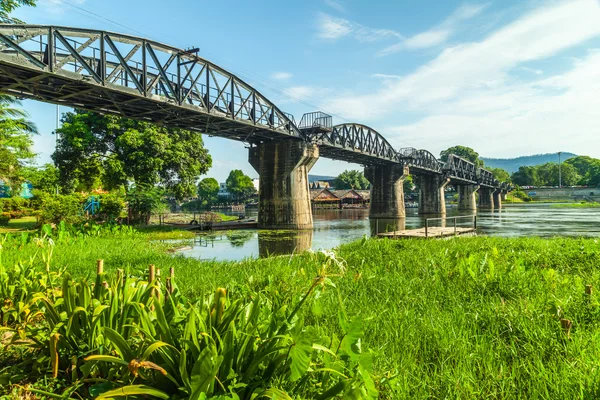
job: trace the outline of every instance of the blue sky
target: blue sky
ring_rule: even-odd
[[[199,54],[236,74],[258,89],[283,110],[294,114],[298,122],[303,113],[318,110],[333,114],[335,123],[359,122],[377,129],[396,147],[425,148],[435,154],[448,147],[459,144],[472,147],[484,157],[504,157],[564,151],[600,158],[600,0],[542,0],[473,2],[445,1],[361,1],[357,0],[251,1],[65,0],[39,0],[38,8],[20,9],[15,15],[29,23],[73,26],[107,30],[147,37],[180,47],[200,47]],[[223,182],[231,169],[241,169],[252,177],[258,176],[247,161],[247,151],[242,143],[205,137],[205,144],[213,156],[213,166],[208,174]],[[48,162],[54,145],[53,129],[56,123],[56,106],[28,101],[24,104],[42,133],[35,139],[39,163]],[[335,175],[346,169],[361,166],[321,159],[312,170],[312,174]]]

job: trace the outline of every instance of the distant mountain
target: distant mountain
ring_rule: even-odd
[[[543,164],[550,162],[558,162],[558,153],[549,153],[547,154],[542,154],[503,159],[499,158],[489,158],[481,157],[485,164],[485,167],[494,168],[501,168],[511,173],[518,171],[519,167],[524,166],[533,166]],[[576,154],[565,152],[561,152],[561,162],[569,158],[577,156]]]
[[[337,177],[327,176],[317,175],[313,175],[309,174],[308,177],[309,184],[315,181],[326,181],[333,180]]]

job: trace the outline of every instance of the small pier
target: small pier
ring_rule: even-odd
[[[425,225],[423,228],[403,230],[380,233],[376,236],[393,239],[414,238],[439,238],[466,235],[475,235],[477,227],[477,218],[474,214],[473,216],[464,216],[436,218],[425,219]],[[458,221],[463,219],[469,219],[472,221],[472,225],[467,227],[463,226],[457,226]],[[441,221],[441,226],[430,226],[433,221]],[[449,221],[452,226],[447,226]]]

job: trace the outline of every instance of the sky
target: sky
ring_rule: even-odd
[[[600,0],[500,0],[481,2],[444,1],[340,0],[173,1],[145,0],[38,0],[37,8],[20,8],[14,15],[28,23],[99,29],[142,36],[182,48],[200,47],[199,55],[238,75],[298,121],[304,112],[322,111],[332,115],[334,124],[353,122],[365,124],[380,132],[396,148],[409,147],[424,148],[435,154],[453,145],[471,146],[483,157],[508,158],[517,156],[564,151],[600,158]],[[214,160],[208,175],[224,182],[231,169],[240,169],[253,178],[258,176],[249,163],[244,143],[204,136],[204,141]],[[23,104],[41,132],[34,140],[39,164],[48,163],[55,144],[52,132],[56,126],[56,106],[28,100]],[[358,165],[320,158],[310,173],[334,176],[346,169],[361,169]]]

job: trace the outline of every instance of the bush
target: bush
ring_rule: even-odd
[[[37,197],[36,202],[39,208],[38,213],[38,218],[40,223],[58,223],[62,221],[73,224],[78,223],[83,221],[82,206],[85,200],[83,196],[79,194],[65,195],[53,195],[45,193],[42,193]]]
[[[513,195],[514,195],[514,197],[518,198],[524,201],[524,202],[528,202],[532,201],[532,199],[528,194],[521,190],[516,190]]]
[[[99,218],[106,221],[113,221],[123,216],[123,211],[125,207],[125,202],[123,198],[118,195],[114,194],[105,194],[100,196],[100,201]]]
[[[0,213],[0,226],[8,226],[8,224],[10,220],[11,219],[9,214],[7,213]]]
[[[31,208],[31,200],[18,197],[8,198],[0,199],[0,212],[4,213],[11,219],[20,218],[24,216],[34,215],[34,212]]]

